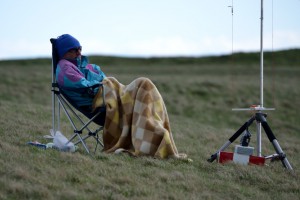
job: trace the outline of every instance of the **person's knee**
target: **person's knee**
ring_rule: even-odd
[[[148,78],[145,77],[141,77],[137,79],[140,81],[140,82],[153,84],[153,82]]]

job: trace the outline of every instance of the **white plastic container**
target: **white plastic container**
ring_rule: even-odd
[[[71,142],[68,143],[68,139],[59,131],[56,131],[53,141],[55,147],[62,151],[69,152],[75,152],[75,145]]]

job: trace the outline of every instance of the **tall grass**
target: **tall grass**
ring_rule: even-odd
[[[299,76],[300,72],[299,49],[285,52],[277,52],[271,60],[271,54],[266,55],[264,92],[265,96],[264,107],[276,107],[275,111],[268,112],[268,122],[294,169],[292,173],[283,168],[281,162],[273,162],[264,167],[254,166],[242,166],[231,163],[224,165],[209,163],[205,160],[226,142],[231,135],[252,115],[248,112],[232,112],[231,108],[248,107],[253,104],[259,104],[259,62],[256,54],[237,54],[232,57],[228,56],[197,58],[149,58],[145,59],[104,57],[91,56],[91,61],[100,65],[107,75],[116,77],[125,84],[140,76],[150,77],[157,86],[165,101],[168,111],[175,142],[180,152],[187,153],[193,161],[192,163],[175,160],[160,160],[146,157],[134,158],[124,155],[107,155],[99,151],[95,154],[87,155],[82,147],[75,153],[65,153],[53,150],[43,150],[26,145],[27,141],[51,142],[43,138],[51,128],[51,59],[0,61],[0,111],[1,115],[0,122],[0,199],[200,199],[299,199],[300,193],[299,168],[300,136],[299,117],[300,100]],[[263,133],[262,150],[265,156],[276,152]],[[64,134],[70,136],[73,131],[64,118],[62,126]],[[250,129],[252,136],[251,146],[256,147],[256,128],[254,124]],[[232,152],[234,143],[227,149]]]

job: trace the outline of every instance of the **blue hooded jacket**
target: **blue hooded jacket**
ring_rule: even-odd
[[[98,91],[98,87],[91,89],[87,89],[87,88],[95,85],[101,83],[106,76],[101,70],[99,66],[94,64],[89,64],[87,56],[80,56],[82,57],[73,60],[61,59],[58,64],[56,70],[56,79],[58,84],[60,88],[67,97],[73,101],[77,106],[91,106],[93,101],[94,97]]]

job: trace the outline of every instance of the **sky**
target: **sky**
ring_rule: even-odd
[[[229,54],[233,52],[247,52],[260,51],[260,30],[261,0],[84,0],[48,0],[43,1],[33,0],[0,0],[0,20],[1,24],[0,39],[0,60],[51,57],[51,49],[50,38],[54,38],[67,33],[78,39],[83,47],[82,55],[101,55],[135,57],[195,56],[220,55]],[[300,0],[264,0],[263,41],[264,51],[295,48],[300,48]],[[233,5],[233,14],[231,9]]]

